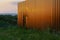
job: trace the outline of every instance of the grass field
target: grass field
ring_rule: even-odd
[[[35,29],[31,30],[33,29],[28,29],[22,28],[15,26],[10,26],[6,28],[1,27],[0,30],[0,40],[60,40],[60,35],[50,33],[47,31],[43,31],[33,30]]]
[[[0,40],[60,40],[60,34],[50,33],[49,30],[46,30],[42,31],[34,29],[30,29],[22,28],[17,26],[17,16],[4,15],[0,15]]]

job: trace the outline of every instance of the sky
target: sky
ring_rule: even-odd
[[[9,13],[19,13],[17,12],[18,10],[18,2],[26,1],[24,0],[0,0],[0,14]]]

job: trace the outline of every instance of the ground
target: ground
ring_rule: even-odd
[[[0,40],[60,40],[60,35],[51,33],[48,31],[41,31],[34,29],[28,29],[22,28],[15,26],[10,26],[6,28],[1,27],[0,30]]]

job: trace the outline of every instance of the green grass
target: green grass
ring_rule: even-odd
[[[0,15],[0,40],[60,40],[60,35],[58,34],[50,33],[49,30],[46,30],[42,31],[34,29],[30,29],[22,28],[17,26],[17,16],[5,15]]]
[[[60,40],[60,35],[50,33],[47,31],[42,31],[38,30],[40,31],[33,29],[27,29],[14,26],[10,26],[5,28],[3,27],[1,27],[0,30],[0,40]]]

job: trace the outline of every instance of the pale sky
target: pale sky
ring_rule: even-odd
[[[0,14],[3,13],[17,13],[18,9],[18,2],[26,1],[24,0],[0,0]]]

